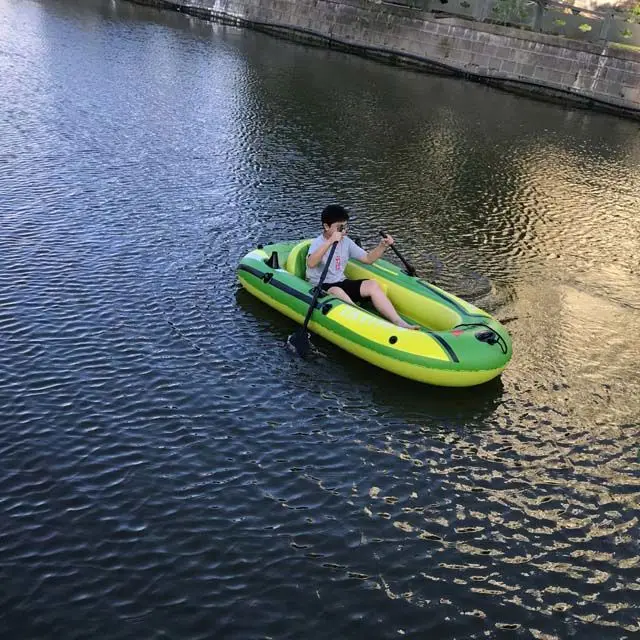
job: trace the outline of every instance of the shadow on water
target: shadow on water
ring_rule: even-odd
[[[404,423],[431,421],[455,428],[476,425],[486,425],[487,419],[501,403],[504,391],[503,382],[498,378],[479,386],[467,388],[450,388],[433,386],[406,379],[376,367],[348,353],[317,335],[312,335],[312,341],[318,352],[314,358],[306,363],[311,369],[320,365],[324,370],[329,366],[330,385],[342,394],[344,386],[350,386],[352,394],[366,393],[378,413],[386,419],[400,420]],[[284,345],[288,336],[298,325],[267,305],[256,299],[239,286],[235,299],[239,308],[251,317],[254,328],[263,335],[262,340]],[[295,357],[288,350],[282,349],[282,358]],[[313,384],[314,376],[309,375],[309,384]]]

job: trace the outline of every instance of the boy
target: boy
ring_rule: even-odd
[[[329,250],[334,242],[338,242],[322,288],[333,296],[352,304],[359,302],[365,298],[370,298],[374,306],[384,317],[397,326],[409,329],[419,329],[418,326],[408,324],[400,317],[390,301],[375,280],[349,280],[343,275],[349,258],[354,258],[366,264],[371,264],[381,257],[388,246],[395,242],[389,234],[371,251],[367,252],[357,245],[347,235],[349,213],[341,205],[329,205],[322,211],[321,220],[324,233],[312,241],[308,253],[306,279],[317,286],[328,255]]]

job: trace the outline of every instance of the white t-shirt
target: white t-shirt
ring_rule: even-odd
[[[344,236],[337,246],[334,253],[333,258],[327,272],[325,283],[332,284],[339,282],[345,279],[344,273],[347,263],[350,258],[361,259],[367,255],[367,252],[359,246],[347,236]],[[316,267],[311,268],[307,266],[306,273],[306,279],[312,284],[317,285],[331,250],[331,246],[325,253]],[[312,240],[307,256],[316,251],[321,245],[327,241],[323,234]]]

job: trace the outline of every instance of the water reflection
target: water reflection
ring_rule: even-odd
[[[523,99],[454,79],[427,76],[124,3],[54,1],[1,5],[0,116],[2,176],[0,183],[0,453],[2,584],[0,635],[15,637],[67,636],[85,620],[83,632],[119,638],[159,633],[182,637],[325,637],[328,623],[337,637],[459,636],[614,637],[637,634],[639,432],[637,210],[640,205],[639,144],[634,123]],[[383,373],[317,339],[321,357],[302,363],[283,347],[294,324],[238,289],[234,271],[240,257],[258,243],[312,235],[327,201],[341,201],[359,215],[353,232],[370,245],[384,226],[421,273],[510,322],[515,358],[500,380],[468,391],[429,389]]]

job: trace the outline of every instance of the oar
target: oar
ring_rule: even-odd
[[[303,323],[302,327],[288,337],[288,343],[294,347],[298,354],[303,358],[307,356],[311,348],[307,328],[318,298],[321,292],[324,281],[337,246],[338,242],[336,240],[332,245],[326,262],[318,283],[314,289],[314,293],[310,305]]]
[[[404,265],[406,269],[407,274],[410,276],[417,276],[416,270],[400,253],[395,246],[395,244],[391,244],[391,248]],[[379,231],[380,235],[384,238],[388,235],[385,231]]]

